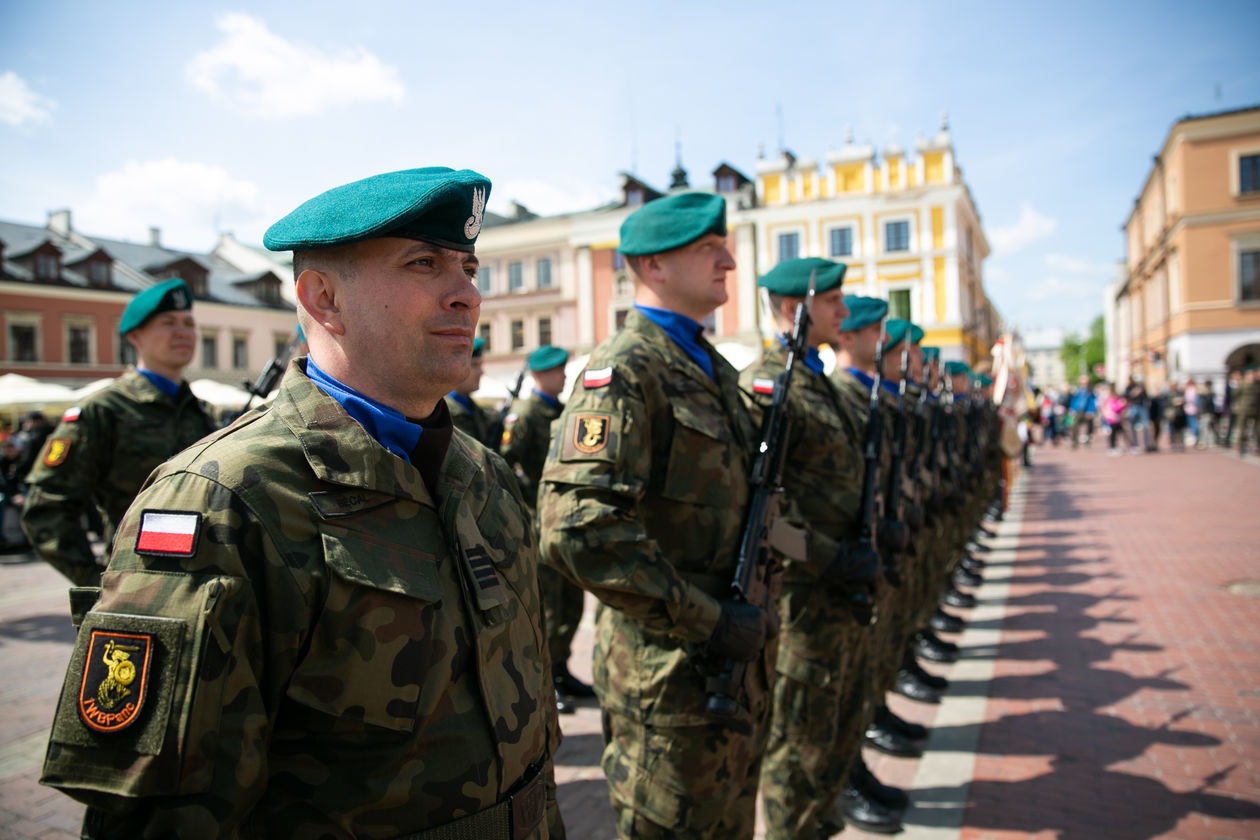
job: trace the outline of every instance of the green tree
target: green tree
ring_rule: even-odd
[[[1083,337],[1074,332],[1065,336],[1061,350],[1061,357],[1070,381],[1074,381],[1082,373],[1089,373],[1091,383],[1096,383],[1102,379],[1095,372],[1095,367],[1105,363],[1105,337],[1103,316],[1099,315],[1091,323],[1088,335]]]

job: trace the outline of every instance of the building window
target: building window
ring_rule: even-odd
[[[91,364],[91,330],[90,326],[78,324],[67,325],[67,361],[72,364]]]
[[[239,336],[233,336],[232,343],[232,367],[239,370],[248,368],[247,341],[245,337]]]
[[[217,337],[213,335],[202,335],[201,339],[202,357],[202,362],[201,367],[205,369],[215,369],[218,367],[217,356]]]
[[[135,347],[128,341],[124,337],[120,337],[118,360],[121,365],[130,366],[134,366],[137,361],[137,355]]]
[[[256,287],[256,296],[263,302],[269,304],[277,304],[281,302],[281,297],[279,283],[273,280],[268,279],[259,281]]]
[[[284,334],[278,333],[273,333],[273,356],[278,359],[283,358],[288,349],[290,337]]]
[[[518,261],[509,263],[508,268],[508,289],[509,293],[518,292],[522,290],[523,286],[523,263]]]
[[[492,294],[493,286],[492,280],[493,274],[491,267],[487,265],[480,265],[477,270],[477,283],[478,289],[483,296],[489,296]]]
[[[911,291],[907,289],[891,291],[889,297],[889,317],[904,320],[911,320]]]
[[[777,262],[781,262],[798,258],[799,254],[799,247],[800,235],[797,233],[785,233],[778,236],[778,255]]]
[[[9,360],[20,362],[38,362],[38,328],[32,324],[9,324]]]
[[[853,252],[853,229],[849,227],[831,229],[829,233],[830,247],[830,257],[852,256]]]
[[[626,192],[626,205],[632,207],[641,206],[644,202],[645,195],[643,189],[632,189]]]
[[[906,251],[910,250],[910,225],[908,220],[889,222],[885,223],[885,250],[889,252]]]
[[[629,297],[632,293],[632,282],[624,271],[615,276],[614,284],[615,296],[619,298]]]
[[[1240,302],[1260,302],[1260,250],[1240,251],[1239,260]]]
[[[59,261],[56,255],[46,253],[36,254],[35,263],[36,280],[47,281],[51,281],[59,279],[60,274]]]
[[[551,345],[552,341],[552,322],[551,318],[540,318],[538,321],[538,342],[539,346]]]
[[[717,193],[729,193],[736,191],[736,180],[734,176],[730,174],[724,174],[717,177]]]
[[[617,332],[624,327],[629,310],[623,308],[621,309],[617,309],[614,314],[614,328]]]
[[[511,321],[511,350],[516,351],[524,348],[524,332],[522,320],[517,319]]]
[[[111,285],[111,267],[110,263],[102,261],[97,261],[89,264],[89,282],[94,286],[107,287]]]
[[[1240,193],[1260,192],[1260,154],[1240,156],[1239,163],[1239,185]]]
[[[537,260],[537,287],[540,289],[550,288],[552,285],[552,261],[548,258],[541,258]]]
[[[489,353],[491,350],[491,325],[487,323],[479,324],[478,331],[479,337],[484,341],[483,354]]]
[[[614,251],[612,258],[612,266],[614,270],[621,270],[625,268],[625,256],[619,251]]]

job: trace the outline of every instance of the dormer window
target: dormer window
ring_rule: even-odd
[[[57,281],[60,277],[60,258],[55,252],[43,252],[35,255],[35,276],[38,281]]]
[[[736,188],[736,180],[734,176],[729,174],[723,174],[718,177],[717,182],[717,193],[727,193],[734,192]]]
[[[627,190],[626,197],[626,206],[641,206],[644,202],[644,190],[637,188]]]
[[[256,296],[265,303],[270,304],[277,304],[281,302],[280,285],[278,281],[273,277],[264,277],[258,281],[256,288]]]
[[[107,287],[111,285],[112,281],[111,276],[112,272],[110,263],[106,261],[92,261],[88,267],[88,278],[91,285],[99,287]]]

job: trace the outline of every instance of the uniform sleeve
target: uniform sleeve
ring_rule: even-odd
[[[93,503],[93,492],[102,476],[107,475],[114,447],[109,423],[100,408],[90,404],[83,407],[77,419],[61,421],[45,442],[38,458],[28,477],[29,487],[21,522],[23,530],[39,556],[78,586],[94,586],[99,583],[100,571],[80,519]]]
[[[562,569],[604,603],[634,619],[650,631],[668,634],[688,641],[703,642],[711,636],[721,612],[718,601],[680,576],[648,533],[639,508],[652,474],[652,423],[641,392],[626,370],[618,366],[609,385],[588,389],[581,386],[562,414],[543,472],[539,506],[541,528],[540,551],[544,560]]]
[[[300,590],[284,559],[242,501],[217,483],[198,475],[175,473],[161,479],[138,497],[119,530],[99,601],[80,628],[57,709],[41,781],[89,805],[85,823],[98,838],[236,838],[239,825],[262,794],[268,774],[266,745],[279,702],[309,624],[308,593]]]

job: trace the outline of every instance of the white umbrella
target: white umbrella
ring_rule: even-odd
[[[58,384],[42,382],[33,378],[14,373],[10,373],[0,376],[0,405],[16,408],[21,407],[39,408],[50,403],[66,403],[73,400],[74,392],[69,388]]]
[[[115,381],[115,379],[106,377],[93,381],[73,391],[72,396],[73,401],[78,402],[91,394],[103,389]]]
[[[190,388],[198,398],[218,408],[224,408],[238,410],[243,408],[250,395],[244,390],[235,386],[208,379],[199,379],[190,383]]]

